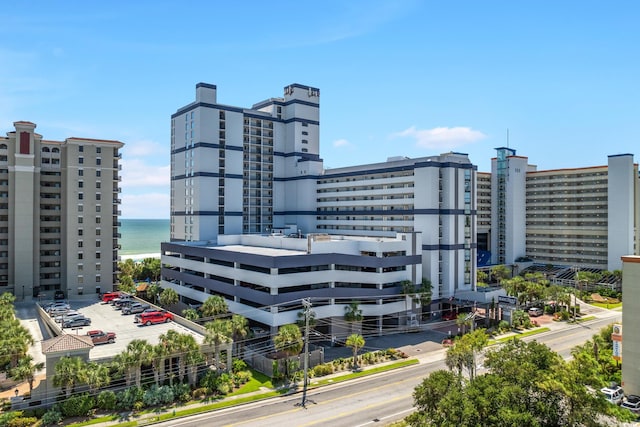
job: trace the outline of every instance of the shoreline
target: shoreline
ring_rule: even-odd
[[[144,254],[143,254],[120,255],[121,260],[124,261],[130,259],[134,261],[141,261],[146,258],[153,258],[160,259],[162,254],[158,253],[146,253]]]

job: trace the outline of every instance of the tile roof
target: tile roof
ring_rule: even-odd
[[[94,347],[92,340],[89,336],[83,335],[63,334],[53,338],[42,342],[42,351],[44,354],[68,351],[90,349]]]

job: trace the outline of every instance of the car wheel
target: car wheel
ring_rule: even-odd
[[[108,342],[110,344],[112,344],[116,341],[113,339],[109,339]]]
[[[145,324],[146,326],[150,326],[151,325],[151,321],[148,320]]]
[[[165,323],[167,323],[171,320],[169,318],[165,318]]]

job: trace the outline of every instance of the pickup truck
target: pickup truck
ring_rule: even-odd
[[[139,323],[140,325],[144,325],[148,326],[152,324],[165,323],[173,320],[173,316],[171,313],[164,311],[156,311],[154,312],[144,312],[136,315],[134,319],[134,323]]]
[[[150,308],[149,304],[145,304],[138,302],[134,302],[130,304],[123,306],[122,311],[122,315],[136,314],[144,312],[146,309]]]
[[[94,345],[109,343],[110,344],[115,342],[116,334],[113,332],[105,332],[101,330],[93,330],[86,333],[92,340]]]

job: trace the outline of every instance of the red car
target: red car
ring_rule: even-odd
[[[134,319],[134,323],[139,323],[147,326],[152,324],[165,323],[173,320],[173,314],[165,311],[156,311],[152,312],[144,312],[136,315]]]
[[[102,302],[104,303],[108,303],[117,298],[119,298],[121,297],[121,293],[119,292],[108,292],[110,293],[105,293],[102,297]]]
[[[113,332],[105,332],[101,330],[93,330],[88,332],[87,331],[87,335],[91,337],[94,345],[101,344],[109,343],[110,344],[115,342],[116,334]]]
[[[448,312],[450,313],[445,313],[442,315],[442,319],[445,320],[453,320],[457,319],[457,314],[453,312]]]

